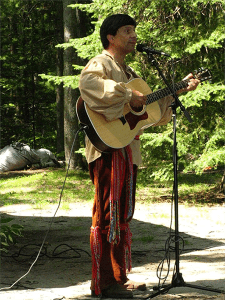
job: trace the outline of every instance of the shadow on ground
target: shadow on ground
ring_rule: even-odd
[[[89,234],[91,223],[91,217],[73,217],[61,216],[54,218],[39,258],[29,274],[18,283],[14,288],[21,289],[63,288],[83,283],[91,279],[91,260],[89,244]],[[19,216],[13,215],[14,222],[24,226],[23,237],[18,237],[16,246],[11,246],[8,253],[2,255],[1,260],[1,283],[0,287],[10,286],[17,280],[26,273],[35,259],[52,219],[51,217]],[[169,228],[133,219],[131,226],[131,230],[133,234],[132,254],[133,268],[143,267],[150,270],[157,263],[163,258],[165,251],[165,242],[169,235]],[[211,239],[207,239],[181,233],[184,243],[184,247],[182,259],[183,263],[187,260],[204,263],[211,262],[224,262],[224,257],[214,252],[207,256],[198,255],[198,251],[193,257],[192,252],[224,246],[224,243]],[[214,279],[207,278],[207,283],[215,287]],[[222,279],[220,284],[225,286],[225,280]],[[174,254],[172,254],[170,259],[174,259]],[[5,213],[1,216],[9,217]]]

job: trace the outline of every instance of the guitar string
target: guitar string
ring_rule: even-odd
[[[146,103],[147,105],[156,101],[162,98],[170,95],[171,93],[168,87],[163,89],[159,90],[151,94],[147,95],[147,99]],[[175,91],[177,91],[182,88],[186,87],[189,81],[189,79],[185,80],[184,80],[175,84],[174,87]]]

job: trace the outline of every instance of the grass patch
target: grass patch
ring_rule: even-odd
[[[197,175],[193,173],[178,173],[178,192],[179,202],[194,205],[200,205],[210,204],[223,203],[225,198],[223,193],[219,191],[218,187],[223,175],[223,171],[216,172],[206,172],[201,175]],[[161,202],[170,202],[172,198],[173,188],[173,181],[162,182],[160,181],[150,181],[146,175],[146,170],[142,171],[141,169],[139,172],[139,178],[137,182],[137,201],[148,203]]]
[[[46,170],[8,172],[0,174],[0,206],[9,205],[21,203],[26,204],[31,204],[37,208],[47,207],[47,205],[58,202],[59,200],[66,173],[66,169],[44,169]],[[199,205],[221,203],[224,201],[224,195],[215,188],[221,180],[223,171],[219,172],[207,173],[201,175],[191,174],[179,174],[178,179],[179,202],[195,205]],[[69,210],[69,203],[77,202],[93,201],[94,195],[94,187],[87,172],[75,170],[69,170],[62,197],[62,209]],[[147,177],[143,175],[142,170],[139,170],[139,174],[137,182],[137,201],[148,203],[171,201],[173,185],[173,182],[164,182],[150,181]]]
[[[140,236],[142,237],[133,238],[132,237],[133,241],[137,241],[143,243],[144,244],[151,243],[154,239],[154,237],[152,236]]]
[[[20,173],[17,172],[18,176],[14,177],[10,177],[8,172],[7,176],[3,176],[4,174],[0,177],[0,205],[9,205],[21,203],[32,204],[38,208],[39,206],[43,207],[51,203],[57,203],[59,200],[65,178],[66,172],[64,169],[53,169],[51,170],[47,170],[40,173],[35,173],[31,174],[24,171]],[[94,194],[94,187],[90,180],[87,172],[75,171],[71,170],[68,175],[63,192],[62,197],[63,202],[66,203],[63,208],[68,209],[68,203],[83,201],[92,201]]]

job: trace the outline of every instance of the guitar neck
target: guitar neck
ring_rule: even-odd
[[[147,96],[147,101],[146,103],[147,105],[156,101],[172,94],[169,88],[167,87],[162,89],[161,89],[148,95]],[[172,91],[173,89],[176,93],[179,90],[188,86],[189,79],[185,80],[184,80],[177,83],[173,86],[172,87]]]

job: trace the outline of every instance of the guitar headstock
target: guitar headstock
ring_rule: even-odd
[[[209,69],[205,69],[203,67],[199,68],[200,69],[194,71],[194,77],[202,82],[208,80],[211,82],[212,78],[212,75],[210,70]]]

